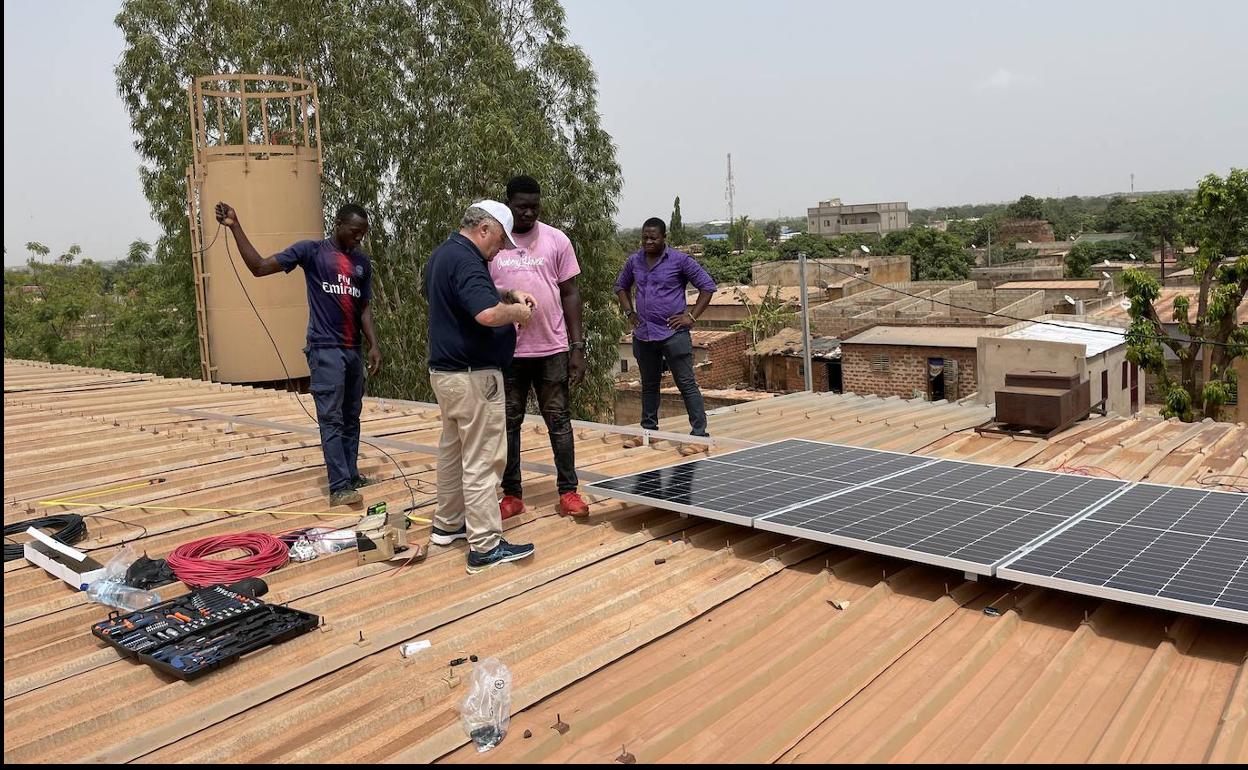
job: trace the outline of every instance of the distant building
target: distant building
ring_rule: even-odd
[[[1055,244],[1054,232],[1051,224],[1044,220],[1005,219],[1001,222],[998,231],[998,242],[1024,242],[1029,240],[1034,243]]]
[[[976,357],[979,338],[995,330],[990,327],[968,326],[878,325],[844,340],[840,345],[844,390],[862,395],[877,395],[883,397],[918,398],[933,401],[955,401],[975,394],[977,382]]]
[[[749,351],[754,361],[754,376],[768,391],[787,392],[804,390],[805,376],[802,331],[792,328],[786,328],[773,336],[761,341]],[[842,380],[840,341],[834,338],[813,336],[811,340],[812,374],[812,387],[815,392],[842,392],[843,387]]]
[[[908,203],[904,202],[894,202],[848,205],[843,205],[838,197],[830,200],[820,202],[818,206],[808,209],[808,232],[830,238],[846,234],[883,234],[907,229],[909,225]]]

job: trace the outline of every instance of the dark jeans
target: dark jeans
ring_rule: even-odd
[[[358,473],[357,459],[360,435],[360,418],[365,387],[365,371],[361,350],[357,348],[310,348],[305,350],[311,375],[310,391],[314,398],[320,432],[321,442],[331,493],[347,488]]]
[[[641,374],[642,396],[642,409],[641,428],[656,430],[658,426],[660,403],[660,386],[664,368],[672,372],[675,383],[682,396],[690,422],[691,434],[697,436],[707,436],[707,418],[702,395],[696,381],[694,372],[691,334],[685,329],[662,341],[633,340],[633,352]]]
[[[507,461],[502,483],[504,494],[522,497],[521,462],[521,435],[530,391],[535,389],[539,409],[545,421],[549,434],[557,471],[557,489],[560,494],[574,491],[579,487],[575,466],[574,437],[571,424],[569,386],[569,354],[564,352],[541,358],[516,358],[504,372],[506,396]]]

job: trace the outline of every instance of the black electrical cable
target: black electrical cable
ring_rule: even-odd
[[[286,377],[287,386],[292,392],[296,401],[310,420],[319,425],[319,421],[298,396],[297,388],[276,342],[253,301],[234,262],[227,235],[225,246],[228,261],[244,294],[256,317],[268,337]],[[399,462],[385,450],[361,437],[359,442],[378,451],[393,463],[408,490],[411,500],[410,510],[415,510],[419,507],[416,498],[416,492]],[[218,223],[217,235],[213,239],[214,244],[224,226]]]
[[[52,539],[65,545],[72,545],[87,537],[87,528],[83,517],[76,514],[62,514],[19,522],[4,526],[3,535],[7,538],[24,532],[31,527],[39,529],[58,527],[59,529],[51,534]],[[4,544],[4,561],[9,562],[23,557],[24,545],[16,543]]]

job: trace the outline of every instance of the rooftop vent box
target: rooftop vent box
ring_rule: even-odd
[[[1074,422],[1090,410],[1090,381],[1080,382],[1077,374],[1066,375],[1047,372],[1030,371],[1026,372],[1007,373],[1004,388],[995,391],[996,417],[997,422],[1028,428],[1050,431]]]

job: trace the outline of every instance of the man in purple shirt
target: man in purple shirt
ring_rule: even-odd
[[[665,368],[670,371],[683,399],[690,422],[692,436],[707,436],[707,419],[703,399],[694,374],[691,329],[710,303],[716,286],[709,274],[691,256],[666,246],[666,224],[660,218],[651,218],[644,223],[642,231],[642,249],[629,257],[615,285],[616,292],[622,308],[633,327],[633,352],[641,374],[642,394],[642,429],[654,430],[658,427],[661,377]],[[686,287],[691,283],[700,291],[694,309],[689,312],[686,302]],[[695,454],[701,449],[689,444],[680,448],[683,455]],[[639,446],[642,440],[635,438],[625,442],[626,447]],[[636,286],[635,304],[632,290]]]

